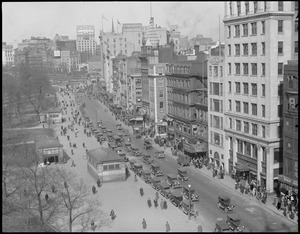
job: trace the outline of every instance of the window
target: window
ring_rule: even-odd
[[[264,1],[264,12],[266,12],[267,6],[267,1]]]
[[[243,44],[243,55],[248,55],[248,43],[244,43],[246,44]]]
[[[228,63],[228,74],[231,74],[231,63]]]
[[[241,13],[241,2],[239,1],[237,1],[237,15],[239,16]]]
[[[295,23],[295,32],[298,32],[298,20],[296,20]]]
[[[252,55],[257,55],[257,43],[251,43]]]
[[[248,63],[243,63],[243,75],[248,75]]]
[[[283,75],[283,63],[278,63],[278,75]]]
[[[244,131],[245,133],[249,133],[249,123],[244,121]]]
[[[228,92],[231,93],[231,81],[228,81]]]
[[[262,105],[262,117],[265,117],[265,105]]]
[[[298,11],[298,3],[299,2],[295,1],[295,6],[294,4],[295,8],[294,7],[295,11]]]
[[[252,134],[256,136],[257,136],[257,124],[252,124]]]
[[[212,76],[212,66],[209,66],[209,76]]]
[[[228,45],[228,56],[231,56],[231,45]]]
[[[246,16],[249,12],[249,1],[246,1],[245,4],[245,10]]]
[[[231,16],[233,14],[232,7],[232,2],[230,0],[229,4],[230,14]]]
[[[249,90],[248,92],[248,83],[243,83],[243,86],[244,94],[248,94]]]
[[[278,4],[278,11],[283,11],[284,10],[283,7],[283,1],[279,1]]]
[[[262,97],[265,97],[265,84],[262,84]]]
[[[257,93],[257,84],[252,83],[251,85],[252,89],[252,95],[255,95],[256,97]]]
[[[252,76],[253,75],[257,75],[257,64],[255,63],[251,63]]]
[[[278,54],[283,54],[283,42],[278,42]]]
[[[266,127],[264,126],[262,126],[262,137],[265,138],[266,136]]]
[[[229,100],[229,111],[233,110],[232,109],[232,102],[233,101]]]
[[[159,91],[159,97],[163,97],[164,95],[164,91]]]
[[[160,102],[160,108],[163,108],[163,102]]]
[[[242,25],[243,27],[243,36],[248,36],[248,24],[244,24]]]
[[[265,42],[260,43],[262,44],[262,55],[265,55]]]
[[[249,106],[248,102],[243,102],[243,105],[244,113],[247,114],[249,113]]]
[[[240,120],[236,120],[236,129],[237,131],[241,131],[241,121]]]
[[[228,38],[232,37],[231,36],[231,26],[226,27],[228,28]]]
[[[260,33],[265,34],[265,21],[261,21],[262,28],[262,32]]]
[[[218,66],[214,66],[214,77],[218,77]]]
[[[240,73],[240,63],[235,63],[236,73],[234,74],[239,75]]]
[[[253,2],[254,6],[254,13],[257,13],[258,7],[258,2],[256,1]]]
[[[240,82],[235,82],[236,88],[236,93],[239,94],[240,92]]]
[[[223,77],[223,68],[224,67],[220,66],[220,77]]]
[[[239,56],[240,54],[240,44],[235,44],[235,55]]]
[[[252,104],[254,103],[251,104],[252,108],[252,115],[257,116],[257,104]]]
[[[283,33],[283,20],[278,20],[278,33]]]
[[[252,144],[252,157],[256,159],[257,159],[258,151],[258,149],[256,145],[254,144]]]
[[[235,37],[240,37],[240,25],[235,25]]]
[[[260,64],[262,65],[262,67],[261,76],[265,76],[265,63]]]
[[[252,35],[257,35],[257,23],[255,22],[256,23],[251,23],[251,31]]]
[[[239,153],[243,153],[243,141],[238,139],[237,140],[237,150]]]
[[[108,165],[108,170],[114,170],[114,164],[110,164],[112,165]]]
[[[232,120],[233,119],[229,118],[229,124],[231,130],[232,128]]]
[[[245,155],[251,156],[251,144],[247,142],[243,142],[245,143]]]
[[[295,41],[295,48],[294,53],[298,53],[298,41]]]
[[[240,101],[236,101],[236,112],[241,112]]]

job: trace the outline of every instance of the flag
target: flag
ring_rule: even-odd
[[[109,20],[102,15],[102,19],[104,19],[108,21]]]
[[[117,22],[120,26],[121,24],[118,20],[117,18]]]

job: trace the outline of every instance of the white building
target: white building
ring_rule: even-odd
[[[265,187],[268,192],[273,192],[278,178],[280,161],[282,161],[281,146],[282,97],[280,93],[281,87],[280,83],[283,79],[283,67],[293,56],[293,28],[295,13],[295,2],[287,1],[252,1],[240,2],[226,1],[224,22],[225,40],[224,98],[225,102],[224,109],[225,119],[225,152],[232,155],[232,163],[229,163],[229,170],[235,169],[245,175],[249,181],[256,180],[261,187]]]
[[[81,54],[81,62],[85,62],[96,53],[96,48],[95,33],[95,29],[93,25],[79,25],[78,27],[77,25],[76,32],[77,36],[76,45],[77,51],[83,52]]]
[[[4,41],[2,44],[2,65],[4,66],[9,65],[13,65],[14,63],[14,54],[13,45],[6,45],[6,44]]]

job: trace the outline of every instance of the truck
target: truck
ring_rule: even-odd
[[[190,157],[184,154],[179,154],[177,159],[177,163],[182,166],[189,166],[190,164]]]

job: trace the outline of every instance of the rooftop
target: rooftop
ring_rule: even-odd
[[[97,160],[97,163],[116,162],[124,162],[126,161],[115,152],[108,148],[100,147],[99,148],[93,149],[88,151],[87,154],[91,156]]]
[[[56,139],[52,137],[45,136],[41,136],[43,137],[40,137],[36,139],[35,138],[36,147],[39,149],[50,148],[63,147],[63,145]]]

